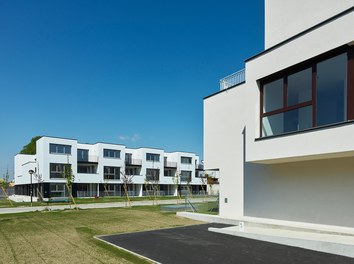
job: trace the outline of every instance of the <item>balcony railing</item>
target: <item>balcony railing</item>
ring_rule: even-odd
[[[86,157],[81,157],[81,156],[77,158],[77,161],[80,162],[89,162],[98,163],[98,156],[94,155],[90,155]]]
[[[142,164],[142,160],[140,159],[133,159],[127,158],[129,159],[125,159],[126,166],[127,165],[136,165],[141,166]]]
[[[237,85],[241,83],[245,82],[245,69],[243,69],[239,71],[227,76],[220,80],[220,90],[223,90]]]
[[[177,168],[177,162],[164,161],[164,167]]]

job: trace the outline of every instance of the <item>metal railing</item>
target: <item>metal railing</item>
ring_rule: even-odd
[[[239,71],[225,77],[220,80],[220,90],[223,90],[233,86],[235,86],[241,83],[245,82],[245,69],[243,69]]]
[[[98,156],[94,155],[89,155],[85,157],[81,157],[81,156],[77,158],[77,161],[80,162],[91,162],[98,163]]]

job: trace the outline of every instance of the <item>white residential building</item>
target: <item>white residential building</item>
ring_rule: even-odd
[[[220,171],[220,216],[232,219],[247,217],[263,218],[349,227],[354,227],[354,55],[354,0],[301,0],[295,1],[265,0],[265,51],[246,60],[245,69],[222,79],[220,91],[204,98],[204,170]]]
[[[72,191],[73,197],[119,196],[124,194],[123,184],[124,180],[124,175],[128,175],[131,180],[128,185],[130,196],[136,196],[151,195],[152,185],[158,185],[158,195],[177,195],[177,189],[181,193],[201,194],[205,188],[205,182],[202,178],[202,170],[198,156],[193,153],[185,152],[174,152],[168,153],[161,149],[147,148],[130,149],[122,145],[105,143],[85,144],[79,143],[74,139],[57,138],[45,136],[36,141],[36,155],[16,154],[15,159],[15,193],[21,195],[30,195],[32,186],[34,196],[37,196],[37,186],[45,198],[54,197],[64,197],[68,195],[65,185],[66,181],[63,177],[64,166],[70,166],[75,177]],[[31,177],[29,173],[30,169],[34,171]]]

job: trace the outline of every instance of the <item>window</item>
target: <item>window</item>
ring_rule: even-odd
[[[191,171],[182,170],[181,173],[181,177],[180,175],[181,182],[189,182],[191,181],[192,173]]]
[[[126,175],[140,175],[141,168],[133,167],[126,167],[125,172]]]
[[[71,168],[71,165],[69,164],[50,163],[50,178],[64,178],[63,173],[64,173],[64,169],[66,166],[70,166]]]
[[[276,135],[308,129],[314,127],[338,123],[354,118],[354,112],[351,118],[347,116],[347,109],[353,108],[354,102],[347,98],[347,92],[354,93],[354,84],[347,85],[348,75],[348,68],[350,49],[345,52],[341,51],[331,52],[332,55],[322,56],[321,59],[313,60],[302,67],[297,67],[296,71],[290,70],[283,74],[274,78],[261,82],[261,136],[264,137]]]
[[[168,177],[172,177],[175,176],[176,170],[169,169],[165,169],[164,172],[164,176]]]
[[[125,156],[125,162],[129,164],[133,163],[132,162],[132,154],[130,153],[126,153]]]
[[[347,58],[345,53],[324,61],[317,64],[316,97],[316,121],[318,126],[342,122],[346,120],[346,88],[347,84],[346,68]]]
[[[50,196],[53,197],[66,197],[66,191],[65,184],[56,184],[50,183]]]
[[[88,156],[89,150],[85,149],[78,149],[77,152],[77,160],[80,161],[84,161],[88,162]]]
[[[91,165],[81,164],[79,165],[78,165],[77,169],[77,173],[96,174],[97,172],[97,166],[95,165]]]
[[[146,169],[146,180],[149,181],[158,181],[159,179],[160,170],[158,169]]]
[[[120,167],[114,167],[104,166],[104,179],[107,180],[119,180],[120,178]]]
[[[71,154],[71,146],[69,145],[54,144],[50,143],[49,149],[51,154]]]
[[[160,155],[158,154],[146,153],[146,160],[148,161],[152,161],[159,162],[160,158]]]
[[[181,159],[181,163],[186,164],[192,164],[192,158],[190,157],[183,157],[182,155]]]
[[[103,156],[107,158],[115,158],[120,159],[120,150],[104,149],[104,151]]]

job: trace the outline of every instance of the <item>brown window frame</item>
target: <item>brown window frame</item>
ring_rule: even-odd
[[[347,110],[346,121],[354,120],[354,46],[346,45],[330,51],[299,64],[259,80],[260,86],[260,123],[259,132],[260,138],[264,138],[278,136],[290,133],[295,133],[303,130],[292,131],[270,136],[263,136],[262,126],[263,128],[263,118],[269,116],[287,112],[293,110],[309,106],[312,106],[312,128],[317,127],[316,122],[316,88],[317,64],[326,60],[345,53],[347,54],[347,85],[346,89],[347,105]],[[288,96],[287,92],[288,84],[287,80],[289,75],[293,74],[308,68],[312,68],[312,82],[311,86],[312,92],[312,96],[311,100],[288,106],[287,98]],[[264,85],[280,79],[283,79],[283,107],[281,108],[264,113],[263,111],[264,91]]]

